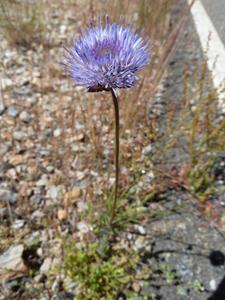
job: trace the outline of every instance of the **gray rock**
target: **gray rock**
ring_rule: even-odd
[[[11,87],[13,85],[13,81],[9,78],[1,78],[1,82],[2,88],[3,90],[8,87]]]
[[[41,272],[42,273],[47,274],[49,271],[51,267],[52,263],[52,259],[48,257],[49,258],[46,258],[41,266],[40,270]]]
[[[47,166],[46,170],[47,170],[48,173],[53,173],[55,169],[54,166]]]
[[[51,186],[48,190],[46,196],[47,197],[51,198],[52,199],[57,199],[59,197],[60,191],[60,187],[58,186]]]
[[[37,194],[36,194],[32,196],[31,196],[30,200],[33,205],[39,205],[41,202],[41,195]]]
[[[9,106],[7,112],[8,115],[15,118],[18,114],[18,111],[15,106]]]
[[[55,129],[53,132],[53,136],[55,137],[59,137],[61,134],[61,129],[59,128]]]
[[[134,246],[134,248],[139,249],[137,250],[144,249],[145,245],[145,238],[143,236],[139,236],[135,241]]]
[[[21,141],[25,136],[25,134],[21,131],[15,131],[13,134],[13,138],[16,140]]]
[[[145,146],[142,151],[142,154],[147,156],[148,155],[152,152],[152,144],[148,144],[150,145]]]
[[[12,226],[14,229],[19,229],[23,228],[23,227],[25,223],[25,221],[21,219],[19,219],[15,221]]]
[[[43,174],[41,178],[36,184],[38,186],[47,186],[48,184],[48,176],[45,174]]]
[[[27,111],[22,111],[19,116],[20,120],[24,122],[29,122],[30,118],[30,116]]]
[[[28,83],[28,85],[24,85],[18,88],[17,89],[16,93],[19,95],[27,95],[31,94],[31,87]]]
[[[7,88],[12,86],[13,85],[13,81],[9,78],[1,78],[1,86],[3,90]]]
[[[136,228],[139,234],[144,235],[146,235],[146,230],[143,226],[139,225],[137,225]]]
[[[2,94],[0,91],[0,116],[5,110],[5,106]]]
[[[0,189],[0,203],[1,201],[5,202],[9,202],[11,204],[15,204],[17,202],[18,194],[14,192],[10,191],[6,189]]]
[[[8,149],[9,151],[10,146],[6,144],[1,144],[0,151],[0,156],[2,156],[7,153]]]
[[[0,208],[0,218],[2,218],[6,216],[7,216],[8,212],[8,209],[4,207],[5,208]]]
[[[8,279],[14,277],[14,273],[18,273],[23,272],[26,270],[26,266],[25,266],[23,261],[22,256],[24,250],[24,246],[22,245],[15,245],[17,246],[12,246],[5,252],[0,256],[0,281],[4,281]]]

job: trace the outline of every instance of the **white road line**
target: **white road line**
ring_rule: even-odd
[[[199,36],[200,41],[203,51],[205,51],[208,59],[208,68],[212,74],[212,78],[215,89],[225,89],[225,48],[214,26],[203,5],[200,0],[196,0],[191,8],[192,16],[195,24],[196,30]],[[223,113],[225,113],[225,95],[220,93],[219,96],[219,108],[223,110]],[[188,0],[188,3],[191,4],[192,0]]]

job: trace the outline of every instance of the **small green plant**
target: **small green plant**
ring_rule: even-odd
[[[174,284],[175,278],[176,278],[176,274],[175,270],[174,270],[167,264],[161,264],[160,268],[164,275],[167,283],[170,285]]]
[[[132,279],[132,273],[131,271],[135,264],[135,260],[134,256],[125,254],[121,252],[116,251],[106,258],[103,258],[99,251],[98,243],[92,243],[80,249],[76,249],[70,244],[66,249],[65,254],[64,267],[65,271],[71,279],[78,282],[77,300],[104,300],[102,299],[112,300],[117,299],[118,292],[126,290],[128,284]]]
[[[195,282],[190,282],[189,285],[190,288],[196,292],[200,292],[204,291],[204,287],[202,283],[201,283],[197,280],[193,281]]]

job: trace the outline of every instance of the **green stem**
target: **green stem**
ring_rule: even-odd
[[[115,188],[114,201],[113,201],[111,217],[110,224],[112,225],[113,222],[115,217],[117,205],[118,192],[119,174],[119,107],[118,98],[114,90],[113,89],[111,90],[114,107],[115,119]]]

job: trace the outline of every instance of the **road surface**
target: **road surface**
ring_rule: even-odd
[[[203,51],[206,51],[208,67],[212,74],[212,78],[214,86],[219,92],[218,95],[218,104],[219,110],[223,113],[225,113],[225,97],[224,93],[225,83],[225,21],[225,0],[195,0],[195,1],[191,9],[191,12],[193,19],[199,38]],[[189,4],[193,0],[188,0]]]

